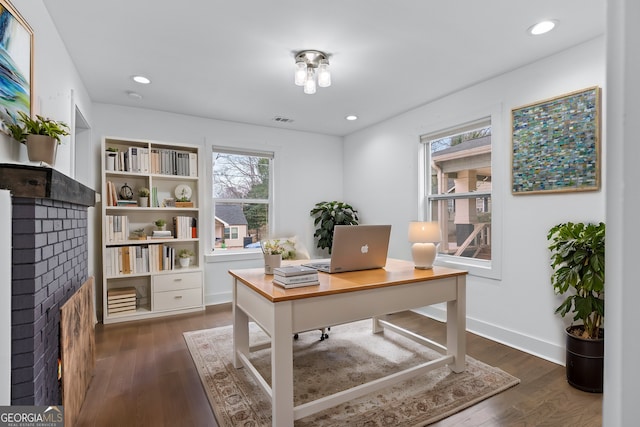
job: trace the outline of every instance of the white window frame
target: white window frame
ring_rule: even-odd
[[[268,221],[269,235],[273,232],[275,220],[275,206],[274,187],[275,189],[276,150],[261,150],[250,148],[213,145],[209,145],[208,168],[208,182],[210,190],[206,199],[207,204],[206,210],[209,214],[206,219],[211,222],[214,215],[214,208],[215,204],[213,194],[213,171],[212,156],[214,152],[222,152],[231,154],[266,157],[270,159],[269,178]],[[217,251],[213,250],[215,242],[215,230],[211,229],[208,236],[207,246],[209,250],[206,257],[206,262],[221,262],[262,258],[263,255],[260,249],[246,249],[239,251]],[[236,200],[222,199],[217,199],[218,203],[231,202]],[[255,203],[257,200],[249,199],[243,199],[243,203]]]
[[[428,196],[431,187],[430,158],[429,146],[422,141],[437,139],[448,135],[468,125],[470,129],[479,123],[490,121],[492,131],[492,154],[491,158],[492,178],[492,190],[491,194],[492,212],[492,260],[484,260],[455,256],[438,253],[435,264],[448,267],[467,270],[470,275],[492,279],[500,280],[502,273],[502,225],[503,221],[502,202],[502,196],[508,188],[509,184],[505,168],[500,166],[508,163],[510,140],[504,138],[502,130],[504,125],[501,119],[501,104],[484,109],[480,112],[476,112],[450,118],[447,122],[442,122],[423,127],[423,131],[420,136],[419,151],[419,186],[418,219],[426,221],[431,221]]]

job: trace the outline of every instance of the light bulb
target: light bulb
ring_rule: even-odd
[[[298,86],[302,86],[304,85],[307,74],[307,66],[305,62],[304,61],[300,61],[295,63],[295,84]]]
[[[304,83],[304,93],[307,94],[315,94],[316,92],[316,85],[314,73],[314,69],[310,67],[308,68],[307,69],[307,74],[306,79]]]
[[[329,64],[327,60],[321,60],[321,61],[318,67],[318,87],[329,87],[331,84],[331,75],[329,69]]]

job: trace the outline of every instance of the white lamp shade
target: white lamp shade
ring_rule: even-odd
[[[409,224],[408,236],[410,243],[438,243],[442,241],[442,236],[440,227],[437,221],[426,222],[414,221]]]

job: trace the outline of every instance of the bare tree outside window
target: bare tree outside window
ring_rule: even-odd
[[[259,240],[268,235],[269,225],[269,213],[271,202],[270,192],[271,177],[272,153],[242,153],[235,150],[228,152],[213,149],[213,165],[214,235],[215,242],[214,249],[233,250],[258,247]]]

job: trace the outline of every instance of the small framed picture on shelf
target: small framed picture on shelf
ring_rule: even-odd
[[[166,198],[168,199],[164,199],[162,204],[164,208],[165,207],[176,207],[176,200],[172,198]]]

